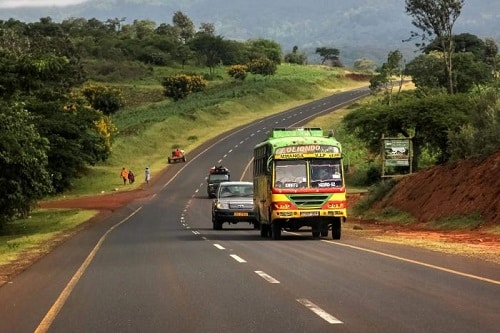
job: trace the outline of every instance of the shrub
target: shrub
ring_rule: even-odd
[[[95,109],[101,111],[106,115],[112,114],[119,110],[124,104],[124,102],[121,89],[114,87],[99,85],[90,84],[82,88],[82,92],[85,97],[91,106]]]
[[[193,92],[199,92],[204,90],[207,84],[205,79],[198,75],[179,74],[164,78],[162,82],[162,86],[164,87],[164,94],[166,97],[171,98],[175,101],[177,101],[184,98]]]
[[[242,82],[246,78],[248,70],[248,66],[244,65],[232,65],[234,66],[230,66],[228,70],[228,75],[237,80],[241,80]]]

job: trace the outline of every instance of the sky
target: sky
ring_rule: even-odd
[[[89,1],[90,0],[0,0],[0,8],[5,8],[28,7],[37,7],[58,6],[60,7],[65,6],[74,5],[82,3]]]

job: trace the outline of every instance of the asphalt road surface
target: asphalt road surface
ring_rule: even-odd
[[[222,164],[230,169],[233,179],[251,180],[250,162],[254,145],[264,139],[273,127],[301,126],[310,119],[367,94],[367,89],[358,89],[308,104],[253,123],[221,136],[188,154],[188,162],[169,166],[165,182],[157,184],[157,194],[125,206],[103,222],[88,228],[64,243],[0,289],[0,332],[279,332],[500,332],[500,269],[496,264],[409,247],[366,240],[346,230],[339,242],[329,238],[313,239],[310,232],[284,233],[281,241],[265,239],[249,224],[223,225],[223,230],[213,231],[210,213],[212,200],[207,198],[205,178],[211,165]]]

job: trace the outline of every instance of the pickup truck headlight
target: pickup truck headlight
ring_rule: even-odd
[[[216,208],[219,209],[227,209],[229,208],[228,203],[221,202],[217,202],[216,204]]]

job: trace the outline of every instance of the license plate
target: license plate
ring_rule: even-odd
[[[301,216],[307,217],[312,216],[319,216],[319,212],[301,212]]]
[[[235,211],[234,216],[248,216],[248,213],[246,212],[236,212]]]

